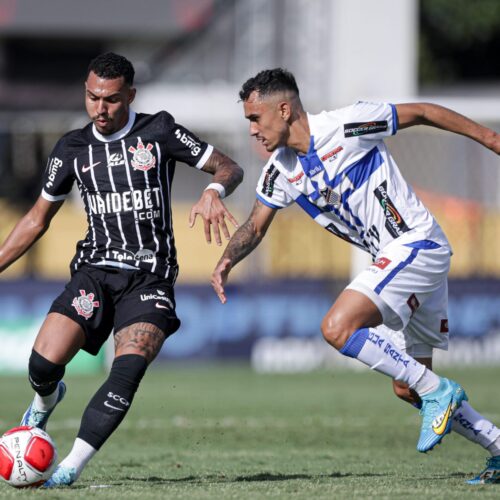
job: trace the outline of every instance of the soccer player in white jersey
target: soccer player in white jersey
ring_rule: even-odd
[[[327,342],[346,356],[353,357],[393,379],[394,390],[398,396],[420,408],[423,419],[417,450],[428,452],[453,430],[488,450],[491,455],[484,470],[470,483],[500,482],[500,430],[472,408],[462,387],[457,383],[437,375],[431,370],[433,348],[447,349],[448,337],[447,312],[447,276],[450,265],[451,248],[443,231],[403,178],[383,139],[401,129],[420,124],[433,126],[469,137],[498,154],[500,150],[500,137],[494,132],[448,109],[432,104],[392,104],[360,102],[345,108],[313,115],[304,111],[293,74],[279,68],[260,72],[244,84],[240,93],[246,118],[250,121],[250,132],[272,155],[264,168],[257,187],[257,199],[248,220],[234,233],[212,275],[212,286],[223,304],[227,302],[224,287],[233,266],[249,254],[263,238],[277,211],[296,203],[318,223],[335,235],[369,252],[374,263],[357,276],[339,296],[322,321],[321,330]]]
[[[88,220],[88,232],[80,243],[70,266],[71,278],[64,290],[54,301],[37,337],[29,361],[29,380],[36,394],[20,423],[45,429],[52,411],[65,395],[66,387],[62,380],[66,365],[81,348],[95,356],[113,329],[115,352],[109,376],[90,401],[83,414],[79,431],[73,447],[44,486],[53,487],[70,485],[79,477],[86,465],[120,424],[127,413],[144,374],[167,338],[179,328],[180,323],[175,310],[174,285],[178,272],[171,214],[171,190],[176,160],[213,175],[212,180],[191,210],[190,223],[192,227],[198,214],[203,220],[205,236],[209,244],[213,235],[217,243],[221,245],[221,232],[229,239],[226,220],[237,223],[221,201],[225,194],[230,194],[243,179],[243,171],[234,161],[180,125],[165,110],[154,114],[135,113],[131,107],[137,91],[133,86],[134,68],[127,58],[109,52],[96,57],[89,66],[85,83],[85,106],[91,120],[85,127],[67,133],[56,143],[43,176],[43,189],[36,203],[18,223],[0,248],[0,272],[20,257],[45,231],[75,184],[80,190]]]

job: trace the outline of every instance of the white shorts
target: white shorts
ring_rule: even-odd
[[[429,240],[425,240],[402,244],[395,240],[379,253],[375,262],[352,281],[347,288],[363,293],[376,304],[383,317],[383,324],[379,328],[390,337],[396,346],[414,357],[432,357],[432,348],[448,349],[448,290],[447,277],[449,269],[451,252],[449,246],[441,246]]]

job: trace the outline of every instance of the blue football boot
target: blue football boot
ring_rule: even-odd
[[[76,468],[72,467],[65,467],[58,465],[51,477],[42,485],[42,488],[52,488],[66,486],[70,486],[77,478],[77,473]]]
[[[500,484],[500,456],[495,456],[487,459],[486,468],[478,474],[479,475],[472,479],[467,481],[468,484]]]
[[[424,453],[433,449],[435,445],[439,444],[446,434],[451,431],[452,421],[452,417],[454,413],[460,406],[462,402],[467,400],[468,398],[463,388],[455,382],[442,377],[438,389],[427,395],[421,397],[422,405],[420,412],[423,418],[420,436],[417,446],[417,450]]]
[[[21,421],[20,426],[30,426],[39,428],[45,431],[47,424],[48,420],[52,412],[59,402],[61,402],[65,395],[66,391],[66,384],[62,380],[58,384],[58,395],[56,403],[52,409],[45,411],[41,411],[34,408],[34,402],[32,402],[24,414]]]

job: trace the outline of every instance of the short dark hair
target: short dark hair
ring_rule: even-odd
[[[281,68],[277,68],[273,69],[260,71],[256,76],[249,79],[244,83],[239,93],[239,96],[242,101],[246,101],[253,91],[257,91],[259,95],[263,96],[285,91],[291,91],[298,95],[299,95],[299,90],[295,78],[291,72]]]
[[[98,56],[91,61],[88,67],[87,76],[92,72],[93,72],[98,76],[105,79],[113,79],[123,77],[125,82],[126,83],[131,86],[133,83],[135,72],[134,68],[131,62],[123,56],[110,52]]]

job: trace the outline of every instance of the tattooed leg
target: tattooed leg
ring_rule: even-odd
[[[135,323],[122,329],[116,333],[114,337],[115,347],[115,358],[128,354],[133,354],[141,356],[145,358],[149,364],[156,356],[159,352],[165,339],[165,335],[161,329],[150,323]]]

